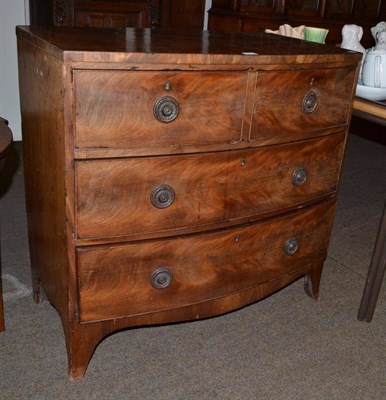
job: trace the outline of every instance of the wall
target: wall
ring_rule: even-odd
[[[16,43],[15,26],[28,24],[28,0],[0,0],[0,116],[8,120],[14,136],[14,140],[21,140],[21,123],[18,87],[17,50]]]

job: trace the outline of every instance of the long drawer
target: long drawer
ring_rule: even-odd
[[[146,148],[172,146],[201,145],[211,143],[223,143],[236,142],[241,139],[247,88],[248,72],[207,72],[139,71],[88,71],[78,70],[74,72],[75,98],[75,147],[80,148]]]
[[[79,315],[82,322],[118,318],[191,305],[228,295],[275,279],[325,257],[335,208],[333,200],[329,202],[261,222],[226,230],[197,235],[97,248],[78,248],[77,253],[77,270],[79,286]]]
[[[149,234],[162,236],[187,232],[193,228],[215,228],[217,224],[244,222],[248,219],[254,219],[258,216],[306,204],[336,191],[343,154],[345,134],[297,143],[254,149],[188,155],[83,161],[76,162],[76,231],[78,239],[109,238]]]

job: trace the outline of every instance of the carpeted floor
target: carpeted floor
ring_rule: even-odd
[[[22,169],[19,165],[8,188],[0,201],[1,206],[3,279],[7,331],[0,335],[0,400],[35,400],[57,399],[204,400],[208,399],[231,400],[386,400],[386,298],[384,285],[372,323],[360,322],[356,318],[386,192],[386,147],[355,136],[350,136],[339,193],[338,208],[328,257],[325,264],[321,285],[320,302],[314,302],[304,294],[302,280],[255,304],[224,316],[196,322],[128,330],[113,335],[103,341],[96,350],[83,381],[74,383],[68,380],[66,353],[61,323],[56,312],[47,301],[35,306],[31,294]]]

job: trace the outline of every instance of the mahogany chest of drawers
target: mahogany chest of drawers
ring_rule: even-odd
[[[92,354],[99,341],[114,331],[129,327],[202,318],[221,314],[254,302],[304,276],[306,293],[317,299],[322,266],[327,252],[360,55],[330,47],[266,34],[178,34],[153,30],[115,30],[18,27],[17,31],[27,208],[34,298],[37,302],[43,293],[60,314],[65,334],[71,379],[82,379]]]

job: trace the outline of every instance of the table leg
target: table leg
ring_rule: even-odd
[[[375,244],[371,262],[362,298],[357,318],[361,321],[366,320],[366,322],[371,322],[382,284],[385,273],[386,265],[386,202],[385,204]]]
[[[0,250],[0,332],[4,332],[5,330],[4,314],[3,301],[2,288],[1,269],[1,247]],[[1,237],[0,239],[1,241]]]

